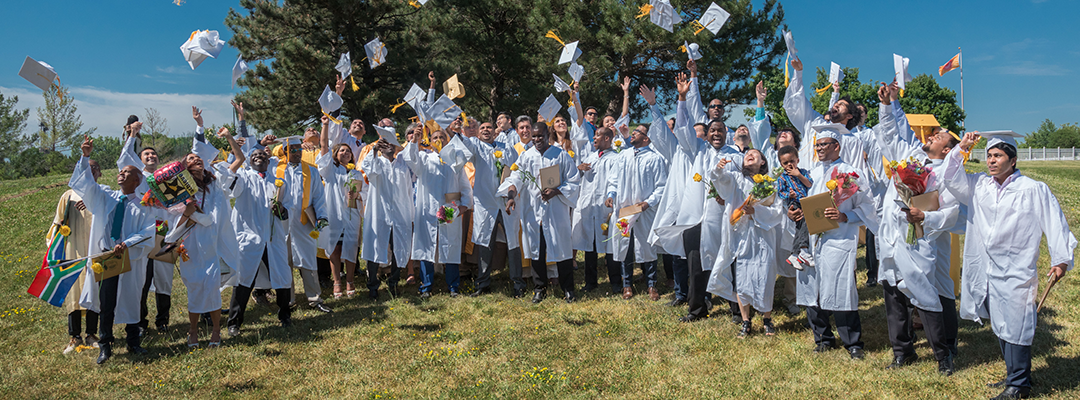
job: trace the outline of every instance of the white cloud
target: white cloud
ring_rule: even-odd
[[[91,87],[70,87],[70,94],[74,99],[85,130],[96,126],[98,135],[119,136],[128,116],[133,114],[145,118],[145,108],[154,108],[167,120],[171,136],[194,132],[195,124],[191,116],[191,106],[197,106],[204,110],[202,115],[206,125],[218,125],[232,122],[231,94],[122,93]],[[0,87],[0,91],[5,97],[18,96],[19,100],[17,107],[21,109],[26,108],[31,109],[27,130],[32,131],[38,129],[36,107],[44,106],[44,98],[38,89]]]

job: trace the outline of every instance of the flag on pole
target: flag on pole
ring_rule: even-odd
[[[81,271],[86,267],[88,259],[84,259],[68,266],[53,266],[39,270],[27,291],[30,294],[40,298],[53,306],[60,307],[62,306],[71,288],[78,279]]]
[[[959,53],[953,57],[946,63],[939,68],[939,76],[943,76],[943,74],[960,67],[960,61],[959,59],[960,55]]]

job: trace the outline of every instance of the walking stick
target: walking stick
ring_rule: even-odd
[[[1051,274],[1047,282],[1047,286],[1042,295],[1040,299],[1038,304],[1036,313],[1038,313],[1043,307],[1050,291],[1059,280],[1058,275],[1055,274]]]

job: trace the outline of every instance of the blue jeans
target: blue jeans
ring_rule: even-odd
[[[434,263],[427,261],[420,261],[420,267],[421,281],[420,292],[425,293],[430,292],[434,281],[435,269]],[[453,263],[446,263],[444,266],[445,279],[451,291],[458,291],[460,282],[459,264]]]
[[[633,233],[631,231],[630,242],[624,259],[621,263],[622,279],[623,287],[632,287],[632,282],[633,272],[635,256],[634,257],[635,247]],[[657,266],[657,262],[655,261],[641,263],[643,271],[649,287],[654,287],[658,279]]]
[[[672,256],[674,259],[673,263],[674,285],[675,298],[678,300],[686,300],[688,295],[688,289],[689,267],[686,257]]]

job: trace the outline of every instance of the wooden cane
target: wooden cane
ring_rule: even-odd
[[[1058,282],[1058,275],[1052,273],[1047,282],[1047,286],[1042,295],[1038,304],[1036,313],[1038,313],[1043,307],[1050,291],[1053,286]]]

